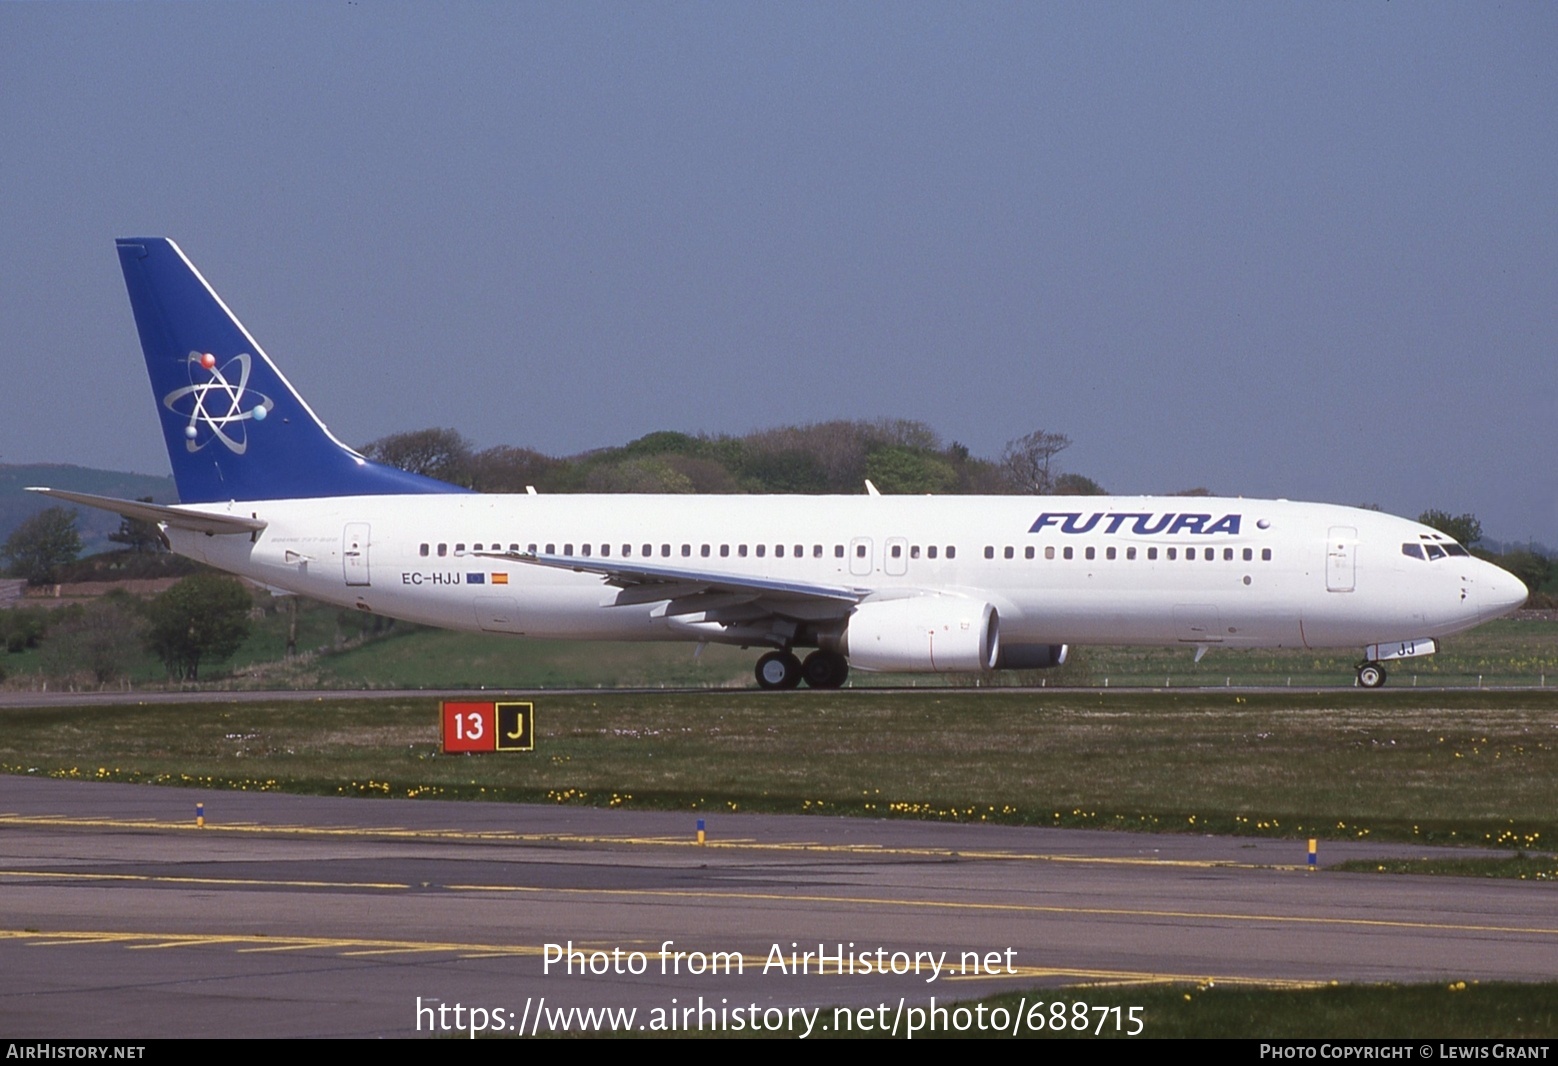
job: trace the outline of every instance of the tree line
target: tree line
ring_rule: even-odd
[[[876,421],[835,421],[770,429],[739,436],[654,432],[624,445],[556,458],[531,449],[503,445],[479,451],[456,429],[432,428],[389,435],[364,445],[363,454],[376,461],[483,492],[604,493],[861,493],[868,478],[883,494],[1104,494],[1104,488],[1088,477],[1061,469],[1056,458],[1072,444],[1066,435],[1041,429],[1008,443],[999,459],[979,458],[959,442],[946,443],[926,423],[884,418]]]
[[[186,576],[158,595],[143,599],[122,591],[113,591],[88,603],[55,608],[23,607],[0,612],[0,642],[10,655],[36,648],[44,676],[107,685],[125,676],[142,652],[150,652],[163,664],[171,681],[198,681],[202,665],[230,658],[249,636],[253,596],[240,580],[210,570]],[[7,675],[0,663],[0,681]]]

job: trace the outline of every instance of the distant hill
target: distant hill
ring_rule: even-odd
[[[34,514],[58,503],[24,490],[29,486],[44,486],[128,499],[150,496],[157,502],[178,502],[173,478],[95,469],[63,464],[0,464],[0,542],[4,541],[18,525]],[[120,527],[118,516],[89,508],[77,507],[78,525],[84,546],[83,555],[116,548],[107,538]]]

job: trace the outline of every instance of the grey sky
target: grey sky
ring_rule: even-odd
[[[10,248],[0,279],[0,460],[69,462],[150,472],[168,469],[111,240],[124,234],[173,236],[338,435],[351,443],[426,425],[455,425],[475,441],[570,453],[665,429],[718,433],[832,418],[915,417],[986,456],[1038,426],[1074,437],[1066,464],[1118,492],[1164,492],[1202,484],[1221,492],[1477,512],[1491,537],[1558,541],[1558,8],[1550,4],[1031,4],[355,5],[0,5],[0,228]]]

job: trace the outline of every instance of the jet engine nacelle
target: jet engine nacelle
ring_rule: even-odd
[[[862,603],[852,612],[837,649],[844,653],[854,667],[871,671],[937,672],[971,672],[993,668],[999,654],[999,616],[990,603],[947,596],[923,596],[903,599]]]

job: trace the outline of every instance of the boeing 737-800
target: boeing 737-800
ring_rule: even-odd
[[[571,495],[487,495],[376,464],[333,437],[178,247],[166,238],[120,239],[118,250],[181,503],[168,507],[43,488],[51,496],[158,523],[173,550],[257,582],[331,603],[435,626],[545,638],[717,642],[768,649],[755,667],[764,688],[838,687],[850,671],[955,672],[1058,666],[1072,644],[1184,645],[1199,657],[1212,648],[1362,648],[1358,682],[1370,688],[1385,682],[1384,662],[1437,651],[1437,639],[1505,614],[1527,598],[1523,583],[1432,528],[1399,517],[1342,506],[1244,498]]]

